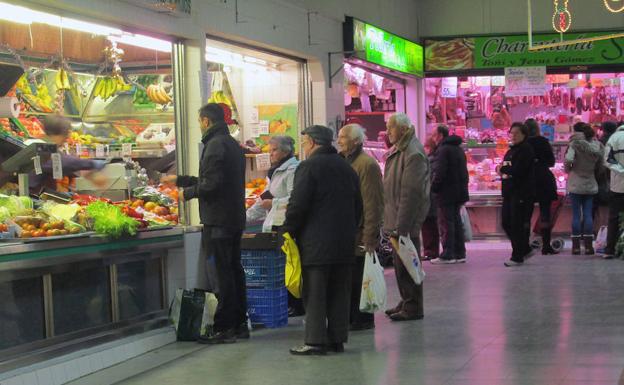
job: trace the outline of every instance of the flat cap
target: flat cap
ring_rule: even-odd
[[[329,128],[324,126],[318,125],[314,125],[308,127],[302,131],[302,135],[307,135],[313,139],[317,144],[322,145],[328,145],[332,143],[334,136],[333,131]]]

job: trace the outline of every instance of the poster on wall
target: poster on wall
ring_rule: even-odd
[[[505,95],[510,97],[523,96],[539,96],[544,95],[546,88],[546,67],[507,67],[505,70],[505,83],[506,87],[505,91]]]
[[[532,52],[528,50],[529,46],[527,34],[517,35],[465,37],[438,39],[425,39],[425,70],[431,72],[482,69],[499,69],[509,67],[542,66],[555,67],[620,64],[624,59],[624,38],[613,39],[574,44],[562,47],[546,49]],[[533,37],[535,45],[559,42],[560,36],[556,34],[537,34]],[[566,40],[580,39],[605,35],[613,32],[566,33]]]
[[[280,135],[284,135],[292,137],[295,141],[295,150],[298,151],[299,141],[299,131],[298,108],[297,104],[265,104],[254,106],[258,110],[259,128],[259,136],[255,139],[258,146],[262,148],[267,145],[271,136]]]

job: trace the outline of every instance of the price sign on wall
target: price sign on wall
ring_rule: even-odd
[[[258,171],[265,171],[269,170],[271,166],[270,159],[270,154],[266,153],[261,153],[263,154],[258,154],[255,159],[256,163],[256,167]]]
[[[441,88],[440,93],[441,97],[446,98],[456,98],[457,94],[458,78],[456,77],[449,77],[447,78],[443,78],[441,84]]]
[[[539,67],[511,67],[505,68],[505,81],[506,87],[505,92],[506,96],[514,97],[519,96],[540,96],[544,94],[546,89],[546,67],[541,66]]]

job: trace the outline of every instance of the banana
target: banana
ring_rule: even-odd
[[[66,70],[62,69],[61,71],[62,73],[61,77],[62,77],[63,87],[66,91],[67,90],[71,89],[70,80],[69,82],[69,77]]]
[[[103,79],[98,79],[93,92],[94,92],[94,95],[101,98],[102,96],[102,89],[104,84]]]
[[[61,74],[63,70],[62,69],[58,71],[55,76],[55,85],[57,90],[59,90],[63,88],[62,74],[61,76]]]
[[[111,97],[115,94],[116,86],[116,85],[113,79],[111,78],[109,78],[107,90],[107,98]]]

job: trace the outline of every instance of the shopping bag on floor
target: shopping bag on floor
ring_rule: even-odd
[[[177,289],[169,311],[169,317],[176,331],[176,336],[178,341],[196,341],[200,335],[206,335],[210,333],[214,323],[214,317],[218,303],[216,296],[212,293],[199,289],[191,290]]]
[[[393,244],[398,255],[406,269],[416,284],[419,285],[423,282],[425,275],[420,258],[419,257],[417,249],[411,240],[408,236],[400,236],[398,242],[394,241]]]
[[[465,206],[461,206],[460,211],[460,215],[463,228],[464,236],[464,242],[468,242],[471,241],[473,236],[472,231],[470,219],[468,212]]]
[[[603,249],[606,247],[607,243],[607,226],[601,226],[597,234],[595,244],[595,248],[598,249]]]
[[[376,252],[370,253],[367,252],[365,256],[364,269],[362,281],[362,285],[359,308],[361,312],[372,313],[382,310],[385,310],[386,304],[386,286],[384,276],[384,270],[379,261]]]
[[[301,276],[301,264],[299,250],[294,240],[288,232],[283,234],[284,242],[282,246],[282,250],[286,255],[285,278],[285,284],[289,292],[296,298],[301,298],[301,285],[302,281]]]

